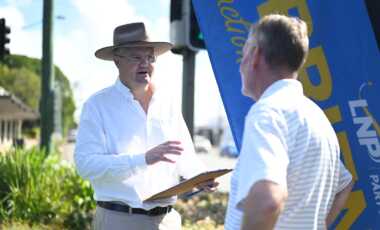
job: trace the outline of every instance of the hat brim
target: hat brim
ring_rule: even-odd
[[[171,43],[165,42],[149,42],[142,41],[138,42],[135,42],[121,45],[104,47],[96,51],[95,54],[96,57],[103,60],[113,60],[114,58],[114,53],[113,51],[118,48],[123,48],[144,47],[149,47],[154,48],[154,53],[157,57],[158,56],[170,50],[173,46]]]

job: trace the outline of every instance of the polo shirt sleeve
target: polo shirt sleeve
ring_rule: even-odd
[[[105,180],[117,180],[124,179],[134,174],[137,169],[146,167],[145,157],[145,153],[130,155],[132,154],[112,154],[107,152],[106,147],[106,141],[105,132],[102,126],[102,120],[99,112],[94,104],[92,102],[94,101],[89,101],[84,105],[81,116],[74,155],[75,164],[78,172],[84,179],[94,180],[98,179]]]
[[[237,166],[238,170],[238,184],[236,204],[240,207],[239,203],[244,200],[255,183],[262,180],[266,180],[287,187],[287,168],[289,163],[289,159],[287,151],[288,147],[286,142],[287,128],[284,118],[272,111],[262,111],[255,113],[250,113],[246,118],[243,140],[239,161]]]

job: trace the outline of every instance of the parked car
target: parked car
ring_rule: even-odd
[[[229,143],[224,146],[220,148],[220,155],[222,156],[235,158],[239,156],[239,153],[234,143]]]
[[[231,157],[235,158],[238,157],[239,153],[234,142],[234,141],[230,128],[225,128],[222,135],[221,142],[219,149],[220,151],[220,155],[226,157]]]
[[[68,131],[67,140],[67,142],[74,142],[76,141],[77,131],[76,129],[72,129]]]
[[[208,153],[212,150],[212,146],[210,140],[203,136],[197,135],[194,136],[194,141],[195,151],[198,153]]]

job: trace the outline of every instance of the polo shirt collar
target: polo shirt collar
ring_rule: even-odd
[[[290,91],[300,95],[303,95],[303,88],[301,82],[297,81],[299,80],[291,79],[280,79],[282,80],[278,80],[271,84],[264,92],[260,98],[261,99],[268,97],[283,89],[285,89],[290,90]]]

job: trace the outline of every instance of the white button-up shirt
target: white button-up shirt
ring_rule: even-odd
[[[84,105],[81,116],[75,151],[75,161],[78,172],[84,178],[90,180],[95,192],[95,200],[102,201],[116,201],[125,203],[136,208],[150,209],[154,207],[172,204],[176,201],[176,197],[152,202],[143,202],[143,200],[178,183],[180,176],[188,178],[204,171],[204,166],[195,154],[193,145],[179,106],[175,106],[173,98],[165,92],[157,90],[154,94],[149,105],[147,114],[135,99],[129,89],[118,80],[115,84],[94,94]],[[169,140],[180,140],[184,149],[181,156],[168,154],[168,158],[174,159],[177,163],[160,162],[148,166],[145,161],[145,153],[152,148]]]
[[[231,189],[226,217],[225,230],[235,230],[240,229],[243,215],[240,204],[245,199],[253,185],[260,180],[268,180],[283,186],[288,189],[288,196],[284,209],[278,218],[275,229],[301,229],[316,230],[325,228],[325,220],[331,208],[335,195],[346,187],[350,182],[352,178],[340,160],[340,150],[336,135],[329,121],[321,109],[313,102],[303,95],[303,89],[301,83],[296,80],[287,79],[277,81],[267,88],[261,97],[252,107],[246,117],[241,153],[231,181]]]

